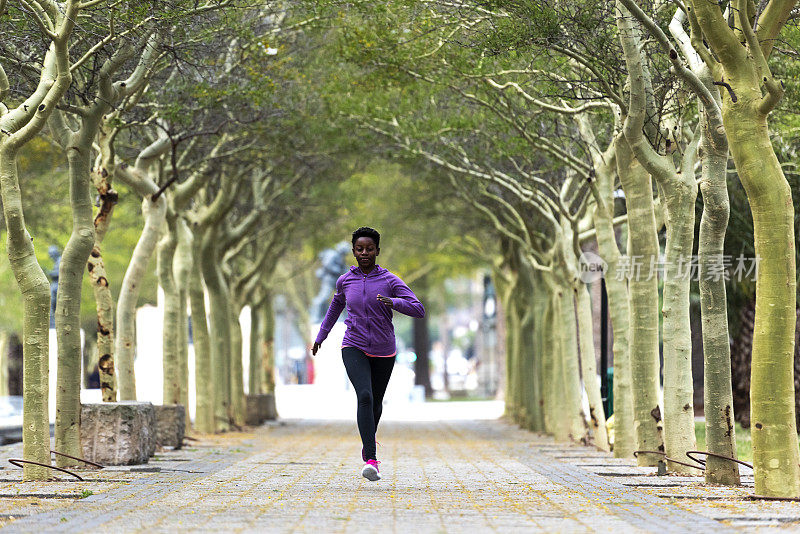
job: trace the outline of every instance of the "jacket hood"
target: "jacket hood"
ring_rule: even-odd
[[[368,276],[372,276],[374,274],[382,274],[388,272],[388,270],[384,268],[377,264],[376,264],[374,269],[370,272]],[[363,277],[363,273],[357,265],[355,265],[350,267],[350,273],[357,274]]]

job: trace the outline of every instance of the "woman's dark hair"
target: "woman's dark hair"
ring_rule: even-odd
[[[370,238],[375,242],[375,246],[379,248],[380,236],[379,232],[373,228],[367,227],[361,227],[352,232],[352,244],[355,245],[355,242],[361,237],[366,237]]]

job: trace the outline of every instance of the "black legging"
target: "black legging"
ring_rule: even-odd
[[[357,421],[366,459],[376,459],[375,433],[382,413],[382,402],[394,365],[396,357],[369,357],[362,350],[352,347],[343,347],[342,352],[343,361],[349,378],[356,392],[358,404],[357,411]]]

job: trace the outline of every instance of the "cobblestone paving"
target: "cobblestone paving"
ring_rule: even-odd
[[[261,427],[254,432],[205,437],[183,450],[162,452],[147,467],[160,471],[143,472],[122,467],[87,474],[87,482],[21,483],[19,471],[0,470],[0,519],[8,532],[178,532],[459,532],[692,532],[757,531],[761,525],[797,528],[795,505],[770,508],[768,513],[782,519],[765,523],[758,504],[741,500],[752,488],[732,490],[701,487],[702,479],[689,477],[650,477],[651,472],[587,447],[559,444],[500,421],[386,422],[379,431],[382,480],[374,484],[360,477],[359,443],[354,423],[343,421],[293,421]],[[726,499],[722,509],[719,501],[698,500],[698,495]]]

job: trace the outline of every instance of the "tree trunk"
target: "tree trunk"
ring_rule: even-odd
[[[205,296],[201,271],[201,240],[198,235],[194,235],[192,250],[193,258],[190,272],[188,293],[191,307],[192,329],[192,336],[195,358],[196,409],[195,426],[199,432],[210,433],[215,432],[214,416],[215,394],[212,357],[211,353],[205,306]]]
[[[73,228],[61,258],[55,316],[58,351],[55,435],[55,448],[58,452],[78,457],[82,455],[80,436],[80,401],[82,348],[80,332],[80,315],[81,293],[84,269],[95,240],[95,236],[90,195],[90,147],[95,129],[84,126],[78,133],[71,135],[66,149],[69,163],[70,194]],[[62,467],[76,465],[76,461],[57,455],[56,464]]]
[[[166,228],[158,243],[157,252],[157,269],[159,282],[164,294],[164,309],[162,338],[163,392],[163,404],[180,404],[182,400],[181,389],[182,381],[178,349],[180,296],[175,282],[173,264],[178,243],[177,228],[177,218],[175,214],[168,213],[166,219]]]
[[[620,253],[613,224],[613,198],[615,169],[607,167],[600,168],[596,167],[599,198],[593,216],[599,255],[606,264],[604,275],[611,319],[613,338],[613,403],[614,425],[614,457],[619,458],[630,458],[636,448],[636,439],[634,427],[630,355],[628,346],[629,338],[629,300],[627,283],[624,278],[616,276],[620,258]],[[614,166],[615,162],[603,162]]]
[[[580,382],[579,357],[576,333],[577,329],[573,292],[563,287],[559,287],[556,292],[560,302],[561,321],[564,326],[561,330],[562,342],[561,364],[560,368],[561,372],[560,381],[566,407],[569,438],[577,442],[587,443],[587,426],[582,407],[582,396]]]
[[[430,361],[429,356],[430,344],[428,324],[427,316],[425,317],[412,319],[413,339],[413,345],[416,356],[416,359],[414,363],[415,385],[423,385],[426,399],[432,397],[432,388],[430,380]]]
[[[140,285],[150,258],[156,246],[166,215],[166,200],[162,194],[155,203],[148,197],[143,200],[142,208],[145,224],[124,276],[117,306],[117,335],[115,345],[119,375],[119,386],[120,400],[136,400],[136,394],[134,369],[136,309]]]
[[[664,365],[664,426],[665,448],[668,457],[678,460],[685,460],[687,451],[696,449],[696,440],[694,430],[693,388],[691,368],[691,329],[689,317],[689,297],[691,277],[685,272],[692,255],[695,207],[697,188],[693,171],[662,181],[667,224],[662,313],[663,318],[662,333]],[[695,474],[697,470],[668,461],[668,469],[674,473]]]
[[[21,293],[23,308],[23,376],[24,392],[23,415],[23,455],[25,459],[50,465],[50,437],[48,415],[49,332],[50,297],[49,282],[36,258],[31,237],[25,226],[17,170],[17,151],[0,143],[0,190],[3,202],[3,211],[7,229],[7,252],[10,264]],[[23,480],[47,480],[50,476],[49,469],[26,464],[23,471]]]
[[[729,204],[726,178],[728,157],[727,140],[724,134],[717,133],[717,126],[709,125],[705,115],[700,119],[704,121],[703,135],[700,145],[702,172],[699,186],[703,199],[703,210],[700,225],[698,246],[704,366],[704,407],[706,422],[706,440],[708,451],[736,459],[736,449],[731,378],[731,358],[727,315],[725,278],[719,275],[724,249],[724,241],[729,215]],[[706,460],[705,481],[712,484],[738,485],[740,481],[738,466],[734,463],[709,456]]]
[[[756,493],[760,495],[790,497],[800,497],[800,471],[798,467],[798,447],[795,417],[793,368],[796,297],[794,225],[794,212],[790,188],[772,148],[765,117],[756,112],[754,102],[760,100],[741,90],[738,104],[730,104],[730,98],[723,101],[723,119],[732,155],[750,203],[753,216],[756,258],[759,262],[756,283],[756,304],[751,371],[751,413],[754,462],[756,473]]]
[[[261,322],[263,333],[263,340],[262,344],[263,350],[262,354],[263,376],[263,393],[275,393],[275,367],[274,344],[274,336],[275,322],[272,298],[271,295],[266,298],[261,310],[262,316]]]
[[[10,395],[9,378],[9,359],[9,345],[10,337],[7,331],[3,330],[0,330],[0,397]]]
[[[191,421],[188,416],[189,402],[189,394],[188,313],[187,307],[188,303],[189,279],[192,268],[192,233],[185,221],[180,218],[177,229],[178,243],[173,263],[175,284],[178,295],[177,337],[176,346],[180,378],[181,404],[187,409],[186,426],[186,431],[191,430]]]
[[[95,242],[87,262],[87,266],[95,300],[97,315],[97,346],[99,379],[103,402],[115,402],[117,397],[117,390],[114,360],[114,305],[101,250],[101,244],[109,226],[114,207],[118,200],[117,192],[112,189],[108,179],[109,175],[105,165],[101,165],[93,172],[93,181],[100,198],[100,208],[94,220],[95,234]]]
[[[250,310],[250,322],[249,351],[248,394],[255,395],[264,393],[264,382],[263,363],[262,358],[263,354],[264,332],[262,313],[258,306],[251,305]]]
[[[567,338],[564,332],[567,328],[563,321],[563,300],[558,287],[554,287],[552,294],[552,317],[551,321],[553,334],[553,355],[550,395],[552,433],[556,441],[565,442],[570,440],[571,421],[575,418],[574,395],[570,395],[566,388],[566,383],[564,379],[565,345]]]
[[[416,359],[414,363],[415,385],[422,385],[425,390],[425,397],[430,398],[433,394],[430,378],[430,360],[429,356],[430,348],[430,339],[428,323],[428,316],[427,313],[425,317],[412,319],[412,325],[413,347],[416,355]]]
[[[443,389],[448,399],[450,390],[448,364],[448,357],[451,349],[450,338],[449,318],[447,314],[446,294],[443,287],[440,296],[441,300],[442,312],[439,318],[439,336],[442,349],[442,379]]]
[[[580,362],[579,381],[582,377],[583,388],[586,392],[589,406],[589,414],[588,429],[598,448],[608,451],[609,447],[606,423],[596,364],[592,326],[593,322],[589,290],[580,277],[579,260],[575,255],[572,245],[575,230],[567,220],[561,222],[560,253],[556,257],[561,259],[561,270],[570,282],[572,291],[568,299],[565,299],[573,313],[572,323],[575,327],[572,333],[577,339],[576,354]]]
[[[768,115],[781,99],[784,90],[769,70],[768,59],[774,44],[796,2],[770,2],[759,21],[758,34],[753,32],[750,14],[743,2],[736,4],[734,30],[730,26],[718,5],[692,0],[690,16],[703,32],[702,38],[715,53],[715,58],[703,48],[714,78],[724,80],[730,92],[722,99],[722,119],[735,165],[751,206],[754,226],[755,253],[758,264],[750,391],[753,450],[755,474],[755,494],[773,497],[800,497],[800,473],[795,408],[793,370],[796,305],[796,283],[794,213],[790,188],[772,146],[767,123]],[[701,35],[693,35],[693,42],[700,42]]]
[[[230,349],[230,336],[231,315],[226,283],[220,270],[217,249],[218,233],[215,227],[210,227],[204,233],[201,246],[202,250],[200,263],[209,298],[210,311],[209,316],[210,327],[209,332],[211,355],[211,360],[214,367],[213,371],[215,427],[217,431],[227,431],[232,417],[230,402],[231,398]]]
[[[530,392],[530,403],[529,410],[532,414],[530,430],[540,432],[545,431],[544,418],[543,385],[544,381],[542,366],[545,352],[550,350],[550,347],[545,347],[543,340],[543,333],[547,326],[544,320],[544,315],[547,305],[548,296],[541,280],[541,274],[530,268],[529,274],[531,281],[531,292],[530,301],[532,320],[532,326],[528,340],[528,350],[531,354],[528,376]]]
[[[659,250],[657,238],[650,176],[634,158],[626,140],[620,136],[617,140],[617,163],[620,181],[625,193],[628,217],[629,243],[627,256],[632,272],[628,273],[629,280],[629,320],[630,330],[628,354],[631,360],[631,381],[633,388],[634,425],[638,450],[664,451],[662,417],[658,399],[659,383],[658,324],[658,287],[656,274],[647,272],[651,265],[657,265]],[[639,466],[656,466],[660,457],[655,455],[640,454],[637,461]]]
[[[504,282],[498,284],[497,288],[500,301],[505,312],[506,324],[506,347],[505,368],[506,372],[505,409],[506,415],[518,423],[518,413],[520,409],[516,392],[516,362],[518,351],[519,329],[520,318],[513,300],[513,296],[518,282],[517,273],[509,269],[508,273],[502,277]]]
[[[592,312],[589,291],[585,284],[581,283],[574,289],[577,308],[578,331],[581,367],[581,372],[589,403],[590,415],[589,424],[594,440],[594,445],[602,450],[608,451],[610,450],[606,425],[606,421],[596,366],[596,361],[592,331]]]
[[[513,374],[516,381],[515,388],[517,392],[519,411],[519,424],[526,429],[531,429],[533,414],[531,407],[532,382],[530,380],[533,360],[530,342],[533,336],[533,321],[532,310],[529,305],[530,288],[524,281],[527,273],[521,273],[521,279],[524,289],[514,297],[516,312],[520,318],[517,342],[516,369]]]
[[[233,422],[236,426],[240,427],[244,426],[246,418],[246,401],[243,382],[243,338],[241,326],[239,319],[241,309],[237,306],[229,304],[230,314],[230,373],[231,381],[230,385],[231,395],[231,411],[233,415]]]
[[[558,330],[558,320],[556,316],[556,307],[555,296],[552,291],[546,290],[547,303],[542,316],[542,331],[541,335],[543,347],[547,349],[541,352],[542,360],[540,368],[542,376],[542,389],[544,424],[544,428],[547,433],[555,435],[560,415],[559,409],[563,404],[554,402],[555,398],[556,384],[555,380],[556,372],[555,361],[560,355],[560,334]]]

